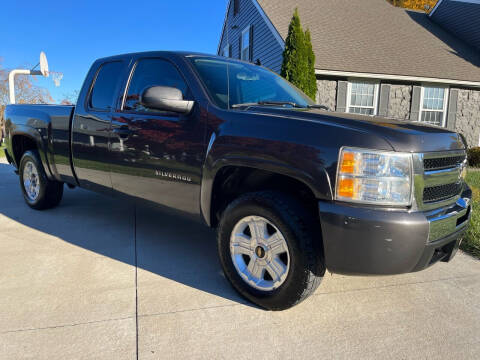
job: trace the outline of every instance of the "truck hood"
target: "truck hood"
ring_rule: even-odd
[[[419,122],[403,121],[394,120],[380,117],[373,117],[353,114],[329,112],[315,109],[286,109],[259,107],[249,109],[258,113],[269,114],[288,118],[300,121],[311,121],[320,122],[326,124],[333,124],[348,128],[367,132],[383,138],[390,144],[395,151],[410,152],[424,152],[443,151],[465,149],[465,145],[460,135],[454,132],[441,127],[425,125]]]

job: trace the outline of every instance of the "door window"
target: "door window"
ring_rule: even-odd
[[[168,61],[160,59],[143,59],[138,61],[135,67],[134,72],[129,85],[128,90],[123,109],[127,111],[146,112],[158,112],[158,110],[150,109],[143,106],[140,102],[140,98],[143,91],[148,88],[154,86],[165,86],[177,88],[182,92],[184,99],[188,98],[187,94],[188,92],[187,86],[182,76],[173,64]]]
[[[89,102],[89,107],[96,110],[103,111],[108,111],[110,110],[116,94],[115,93],[120,80],[122,78],[121,73],[123,64],[119,61],[115,62],[109,62],[102,65],[99,70],[95,79],[95,82],[90,95]]]

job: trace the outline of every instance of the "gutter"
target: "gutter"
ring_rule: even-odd
[[[424,77],[401,75],[395,75],[383,74],[371,73],[351,72],[345,71],[327,70],[315,69],[315,74],[320,75],[340,77],[354,77],[359,78],[380,79],[402,81],[429,83],[449,84],[454,85],[460,85],[470,87],[476,87],[480,88],[480,82],[436,78]]]

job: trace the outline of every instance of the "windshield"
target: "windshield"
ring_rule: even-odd
[[[272,102],[293,103],[299,106],[307,107],[315,104],[309,98],[293,85],[275,73],[262,67],[251,64],[230,61],[217,58],[197,57],[192,57],[190,59],[197,71],[216,105],[222,108],[227,109],[234,107],[239,104],[264,103]]]

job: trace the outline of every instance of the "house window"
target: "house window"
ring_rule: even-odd
[[[241,50],[240,55],[241,60],[249,60],[250,50],[250,26],[249,26],[243,30],[241,36],[241,42],[240,40],[241,46]]]
[[[423,86],[421,93],[421,104],[420,108],[419,121],[434,125],[441,126],[445,126],[445,117],[446,119],[448,89],[441,87],[435,87]]]
[[[228,44],[223,48],[222,52],[222,56],[227,57],[231,57],[230,50],[230,44]]]
[[[238,14],[239,10],[239,4],[240,0],[233,0],[233,6],[234,16],[236,16]]]
[[[349,82],[348,86],[347,105],[347,112],[373,116],[377,114],[377,103],[379,86],[378,83],[368,82],[359,82],[355,81],[353,82]]]

